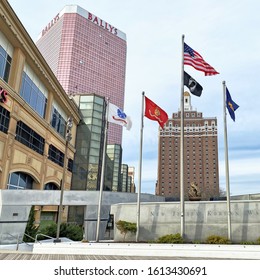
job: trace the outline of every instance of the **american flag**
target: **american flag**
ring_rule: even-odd
[[[188,65],[193,66],[196,70],[201,71],[205,73],[205,76],[209,76],[219,74],[216,70],[205,61],[201,55],[190,47],[185,43],[184,44],[184,65]]]

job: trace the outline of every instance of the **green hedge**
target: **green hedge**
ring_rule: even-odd
[[[206,240],[206,244],[231,244],[230,240],[228,238],[216,235],[213,235],[209,236]]]
[[[159,238],[154,242],[158,243],[163,243],[176,244],[180,244],[184,243],[184,240],[179,233],[175,233],[177,234],[170,234],[163,236]]]
[[[60,237],[66,237],[74,241],[81,241],[83,238],[83,231],[81,226],[73,224],[62,223],[60,227]],[[41,229],[38,233],[40,233],[55,238],[57,233],[57,225],[56,223],[52,223],[42,228]],[[38,240],[45,239],[47,238],[39,234]]]
[[[136,223],[127,222],[127,221],[120,220],[116,222],[116,226],[117,228],[120,232],[120,233],[124,235],[124,240],[126,236],[127,232],[136,233],[137,229],[137,227]]]

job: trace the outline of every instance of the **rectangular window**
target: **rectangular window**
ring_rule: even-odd
[[[44,118],[47,104],[47,99],[43,92],[40,89],[24,71],[23,73],[22,80],[22,84],[20,92],[21,97],[25,100],[28,104],[35,111],[43,118]]]
[[[71,172],[73,171],[73,160],[72,159],[68,159],[68,165],[67,170]]]
[[[49,149],[48,155],[50,160],[59,165],[63,167],[64,163],[64,153],[62,153],[59,149],[58,150],[55,146],[51,145],[50,144]]]
[[[44,138],[42,137],[28,126],[21,121],[20,120],[17,124],[16,131],[16,135],[15,139],[26,146],[40,154],[43,155],[44,150],[44,146],[45,142]]]
[[[10,112],[5,109],[5,108],[1,106],[0,109],[0,131],[5,132],[3,133],[7,133],[8,131],[10,119]]]
[[[52,111],[51,122],[52,127],[62,136],[65,137],[65,132],[66,122],[65,120],[60,113],[55,107],[52,107]]]
[[[0,46],[0,77],[6,82],[8,82],[10,70],[12,58],[11,58],[1,45]]]

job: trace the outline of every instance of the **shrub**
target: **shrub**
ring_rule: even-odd
[[[127,221],[120,220],[116,222],[117,229],[121,232],[120,233],[124,235],[124,241],[126,236],[127,232],[136,233],[137,229],[136,223],[127,222]]]
[[[209,236],[206,240],[206,244],[230,244],[230,242],[228,238],[216,235],[213,235]]]
[[[183,240],[182,236],[178,233],[174,234],[169,234],[161,237],[157,239],[156,243],[166,243],[179,244],[184,243],[184,238]]]
[[[27,224],[25,231],[25,233],[28,235],[24,235],[23,240],[25,242],[33,242],[36,236],[38,229],[39,228],[34,225],[35,221],[34,214],[34,207],[31,207]]]
[[[195,240],[190,242],[193,244],[199,244],[203,243],[199,240]]]
[[[83,232],[82,227],[76,224],[71,224],[63,223],[65,224],[61,224],[61,228],[60,228],[62,236],[66,237],[74,241],[81,241],[83,238]]]
[[[63,223],[62,223],[60,227],[60,237],[66,237],[74,241],[81,241],[83,238],[83,233],[82,228],[78,225]],[[41,229],[39,233],[55,238],[57,233],[57,224],[53,223]],[[41,240],[41,239],[45,239],[46,237],[40,235],[38,239]]]
[[[256,243],[256,245],[260,245],[260,236],[256,241],[255,245]]]
[[[244,241],[239,244],[244,245],[253,245],[258,244],[252,241]]]

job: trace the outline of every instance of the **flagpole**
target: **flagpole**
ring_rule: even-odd
[[[231,216],[230,197],[230,193],[229,176],[229,172],[228,153],[228,149],[227,132],[226,113],[226,84],[224,80],[223,83],[223,107],[224,125],[224,136],[225,154],[225,166],[226,184],[226,189],[227,205],[228,223],[228,238],[231,242],[232,235],[231,237]]]
[[[138,184],[137,203],[137,225],[136,238],[136,242],[140,241],[139,240],[140,226],[140,202],[141,188],[141,184],[142,166],[142,155],[143,137],[143,130],[144,124],[143,120],[144,116],[144,98],[145,94],[146,93],[142,92],[141,118],[140,137],[140,146],[139,165],[139,171]]]
[[[180,147],[180,202],[181,222],[181,235],[184,239],[185,235],[185,216],[184,195],[184,35],[182,35],[182,52],[181,81],[181,118]]]
[[[100,188],[99,192],[98,211],[97,219],[96,236],[96,242],[100,241],[99,240],[100,232],[99,234],[100,229],[101,211],[102,202],[103,188],[104,183],[105,167],[105,159],[106,155],[107,139],[108,121],[109,103],[109,101],[105,106],[106,109],[105,125],[104,137],[103,148],[102,162],[101,175]]]

